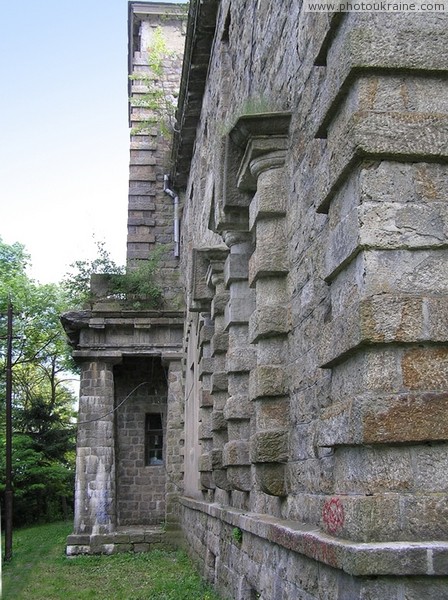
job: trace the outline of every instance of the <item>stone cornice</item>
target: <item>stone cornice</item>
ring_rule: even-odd
[[[177,123],[177,130],[174,136],[172,150],[172,158],[173,170],[172,174],[173,186],[179,189],[186,186],[196,135],[197,126],[200,116],[212,45],[214,37],[219,0],[203,0],[199,2],[190,2],[184,58],[176,119]]]
[[[103,330],[107,329],[120,330],[126,329],[137,330],[145,330],[159,328],[183,329],[184,323],[184,311],[112,311],[108,312],[104,311],[85,311],[70,312],[63,314],[60,319],[70,343],[73,348],[78,349],[81,331],[84,330]]]
[[[268,515],[246,512],[218,504],[211,504],[183,496],[179,502],[189,509],[198,511],[221,520],[230,525],[256,536],[260,537],[294,552],[302,554],[317,561],[342,570],[353,576],[368,576],[389,575],[396,576],[419,575],[440,576],[448,574],[448,542],[442,541],[360,543],[334,537],[324,533],[317,527],[298,522],[279,519]]]

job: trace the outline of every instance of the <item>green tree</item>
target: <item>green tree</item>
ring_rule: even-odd
[[[15,494],[14,517],[16,524],[20,524],[60,517],[72,499],[74,483],[74,436],[73,413],[74,395],[66,383],[74,368],[59,319],[60,314],[70,307],[70,299],[65,289],[55,284],[40,285],[29,277],[26,270],[29,263],[29,257],[22,244],[7,245],[0,239],[0,445],[5,445],[5,402],[6,312],[8,301],[12,302],[14,313],[13,330],[13,481]],[[4,451],[0,459],[0,482],[5,480]],[[4,492],[4,486],[0,483],[0,492]]]
[[[91,287],[91,278],[93,274],[112,275],[120,275],[125,273],[125,267],[118,265],[111,257],[109,252],[106,247],[105,242],[101,241],[96,241],[97,255],[94,259],[78,260],[71,264],[68,272],[63,279],[62,286],[66,294],[69,299],[70,309],[84,308],[90,304],[92,300]]]
[[[123,308],[139,309],[150,308],[159,308],[162,302],[162,292],[158,278],[161,258],[166,251],[166,247],[163,243],[148,253],[147,258],[135,261],[128,268],[119,265],[111,258],[104,242],[96,242],[97,254],[95,258],[91,259],[75,261],[61,283],[70,301],[70,309],[92,308],[97,300],[114,300]],[[99,280],[91,276],[100,276],[100,284],[97,290],[91,283]]]

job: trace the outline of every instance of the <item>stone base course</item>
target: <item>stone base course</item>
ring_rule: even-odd
[[[191,498],[181,497],[182,524],[190,554],[199,565],[205,577],[219,588],[224,598],[235,600],[248,600],[255,597],[265,599],[280,598],[314,600],[353,600],[386,598],[390,600],[410,599],[414,600],[431,599],[448,600],[448,542],[400,542],[356,543],[330,536],[313,526],[228,507],[216,503],[212,504]]]
[[[66,553],[69,557],[86,554],[114,554],[122,552],[148,552],[155,549],[171,549],[179,545],[178,533],[167,531],[159,527],[153,527],[151,528],[120,528],[115,532],[108,534],[73,534],[68,536],[66,542]]]

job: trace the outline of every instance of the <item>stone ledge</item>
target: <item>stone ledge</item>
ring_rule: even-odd
[[[363,576],[392,575],[396,576],[417,575],[437,576],[448,575],[448,542],[431,541],[413,542],[357,543],[332,537],[324,533],[314,526],[275,518],[267,515],[246,512],[217,504],[210,504],[187,497],[180,497],[180,504],[186,508],[200,512],[221,520],[234,527],[238,527],[243,531],[265,539],[280,546],[336,568],[354,576]]]

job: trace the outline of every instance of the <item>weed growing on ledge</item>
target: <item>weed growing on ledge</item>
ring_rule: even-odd
[[[93,307],[94,302],[108,301],[117,302],[122,308],[139,309],[154,309],[160,307],[162,300],[162,290],[156,281],[162,255],[166,250],[166,245],[160,245],[151,252],[145,260],[141,260],[127,269],[123,266],[117,265],[111,258],[103,242],[97,242],[98,256],[92,260],[77,261],[69,266],[72,270],[64,277],[63,285],[70,295],[73,303],[73,308]]]
[[[236,527],[232,529],[232,538],[236,543],[241,544],[242,542],[243,537],[243,533],[241,529],[237,527]]]
[[[149,113],[142,123],[131,130],[131,135],[147,133],[151,127],[157,126],[162,136],[169,136],[175,130],[175,112],[177,104],[177,98],[171,90],[167,89],[164,79],[164,61],[176,57],[175,53],[168,50],[162,29],[159,25],[154,31],[152,44],[147,49],[148,58],[147,62],[148,70],[143,72],[137,72],[129,76],[130,80],[141,86],[145,90],[140,93],[135,93],[130,99],[131,106],[144,109]]]

